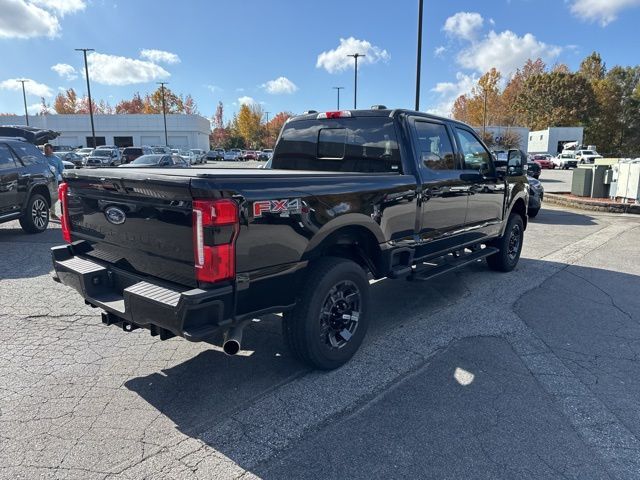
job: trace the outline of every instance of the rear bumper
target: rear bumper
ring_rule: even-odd
[[[208,290],[161,284],[151,279],[117,268],[110,264],[103,264],[82,254],[83,248],[82,242],[52,248],[53,266],[58,281],[74,289],[84,297],[86,303],[104,310],[103,321],[108,324],[118,324],[127,330],[138,328],[148,328],[152,335],[158,335],[163,339],[178,335],[190,341],[202,341],[215,342],[220,332],[228,328],[233,323],[234,288],[229,284]]]

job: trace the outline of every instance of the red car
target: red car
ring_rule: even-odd
[[[244,155],[243,156],[244,160],[257,160],[257,156],[255,151],[249,150],[248,150],[244,152],[243,151]]]
[[[532,161],[536,163],[543,169],[555,169],[555,165],[552,160],[552,157],[549,155],[533,155],[531,159]]]

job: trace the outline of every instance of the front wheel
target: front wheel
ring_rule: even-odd
[[[20,225],[25,232],[33,234],[44,232],[47,228],[49,221],[49,204],[43,196],[39,194],[33,194],[27,203],[24,214],[19,220]]]
[[[505,231],[502,237],[492,242],[491,246],[498,248],[499,252],[486,258],[490,269],[497,271],[508,272],[513,270],[517,264],[519,260],[522,248],[524,236],[524,226],[522,217],[518,214],[512,213],[507,224]]]
[[[355,353],[363,341],[367,329],[369,304],[369,285],[367,275],[364,269],[354,261],[333,257],[319,259],[312,267],[302,287],[302,293],[294,309],[283,316],[283,336],[290,351],[298,359],[312,367],[324,370],[332,370],[345,364]]]

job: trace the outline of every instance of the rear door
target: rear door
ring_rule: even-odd
[[[467,183],[461,176],[453,146],[453,139],[451,133],[446,124],[434,119],[422,119],[417,117],[411,120],[415,137],[414,146],[417,153],[418,169],[421,179],[421,207],[419,232],[422,240],[427,241],[440,239],[444,237],[451,237],[462,230],[464,226],[467,204]]]
[[[471,129],[455,125],[454,129],[462,163],[462,173],[461,178],[466,186],[468,193],[468,204],[465,222],[466,228],[474,229],[490,235],[499,230],[503,212],[506,185],[504,179],[498,178],[491,154],[489,152]]]
[[[0,143],[0,217],[10,215],[20,210],[19,205],[18,191],[19,169],[17,164],[11,151],[7,145]]]

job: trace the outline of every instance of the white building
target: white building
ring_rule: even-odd
[[[503,137],[507,134],[513,135],[514,133],[519,139],[519,144],[518,148],[526,152],[529,131],[530,130],[524,127],[506,126],[498,126],[492,125],[490,126],[486,126],[486,131],[492,135],[494,143],[494,149],[502,148],[502,144],[501,144]],[[474,127],[474,130],[480,135],[482,135],[483,127]]]
[[[533,131],[529,132],[528,145],[528,153],[540,153],[554,155],[562,152],[564,144],[568,143],[575,142],[580,146],[583,142],[584,127],[551,127],[545,130]]]
[[[165,145],[163,114],[123,114],[121,115],[94,115],[95,132],[97,145],[135,146],[150,145]],[[76,147],[81,146],[90,146],[92,141],[90,117],[86,114],[51,114],[39,116],[29,116],[29,122],[30,126],[57,131],[60,135],[52,144]],[[199,115],[175,114],[168,114],[166,117],[168,145],[176,147],[197,148],[204,150],[209,150],[209,135],[211,128],[209,120]],[[25,125],[24,116],[0,116],[0,125]]]

